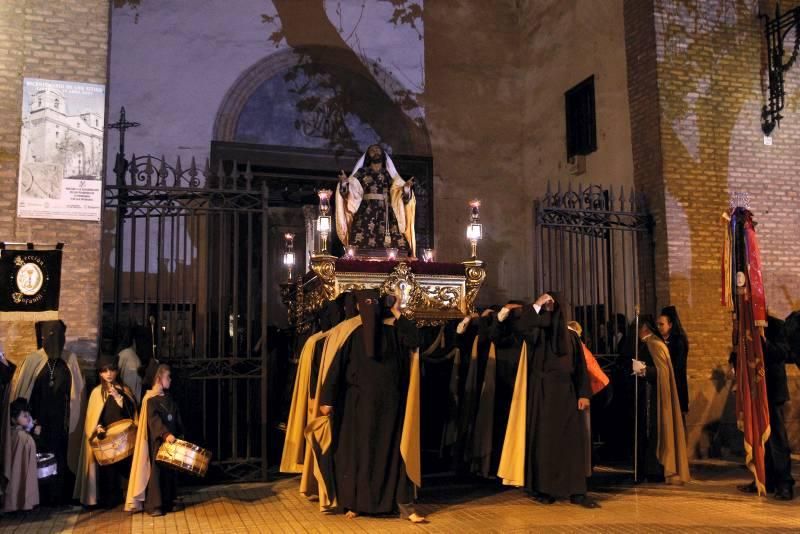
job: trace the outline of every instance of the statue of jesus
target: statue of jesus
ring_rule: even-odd
[[[395,248],[406,253],[412,260],[416,255],[416,243],[414,226],[416,201],[413,190],[414,176],[405,182],[397,172],[391,159],[379,145],[371,145],[359,160],[350,176],[341,170],[335,198],[337,235],[343,244],[357,247],[359,255],[384,256],[386,248]]]

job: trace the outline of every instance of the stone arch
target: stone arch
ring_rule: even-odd
[[[247,104],[262,85],[277,76],[281,76],[298,66],[301,57],[309,58],[317,65],[344,73],[349,77],[348,84],[356,92],[363,88],[365,95],[381,93],[382,102],[372,107],[359,100],[358,118],[369,125],[377,124],[376,132],[392,139],[390,143],[395,153],[427,156],[431,154],[430,139],[422,114],[414,120],[401,109],[401,105],[388,96],[387,92],[400,91],[405,88],[394,76],[383,68],[379,62],[371,61],[368,69],[383,81],[379,85],[375,78],[369,79],[364,76],[365,68],[358,72],[352,68],[353,52],[325,46],[314,46],[281,50],[263,58],[247,69],[239,76],[227,91],[216,114],[212,139],[219,141],[235,141],[240,120]]]

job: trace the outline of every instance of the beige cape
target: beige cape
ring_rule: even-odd
[[[322,356],[314,399],[308,406],[306,426],[303,431],[307,444],[309,439],[309,433],[314,433],[318,442],[326,443],[326,436],[330,436],[329,420],[326,416],[324,420],[316,421],[321,415],[319,411],[319,400],[323,384],[331,364],[337,353],[355,329],[362,324],[360,315],[344,321],[327,331],[327,335],[324,342]],[[321,511],[333,510],[337,506],[333,488],[327,488],[324,478],[316,459],[310,446],[305,446],[305,452],[300,483],[300,492],[307,497],[318,496]]]
[[[125,511],[142,511],[148,482],[150,477],[151,467],[148,436],[147,413],[147,401],[158,394],[153,390],[148,390],[143,397],[138,420],[136,442],[132,462],[125,505]]]
[[[310,409],[313,403],[310,398],[309,392],[312,365],[316,346],[319,341],[327,338],[329,330],[311,335],[306,341],[302,348],[297,370],[287,424],[285,440],[280,465],[280,471],[287,473],[303,473],[303,466],[306,460],[306,442],[303,432],[312,414]]]
[[[527,398],[527,379],[528,375],[527,368],[527,343],[523,342],[518,367],[510,411],[497,475],[502,479],[502,484],[520,487],[524,486],[525,480],[525,469]]]
[[[667,346],[653,334],[646,339],[648,350],[652,358],[658,375],[657,382],[657,428],[658,434],[657,457],[664,469],[665,481],[669,484],[678,484],[690,481],[688,457],[684,430],[674,373]]]
[[[4,496],[2,511],[7,512],[12,512],[20,510],[30,510],[39,504],[39,496],[37,470],[36,448],[34,440],[26,431],[19,427],[10,428],[8,448],[10,456],[14,461],[9,466],[9,477]]]

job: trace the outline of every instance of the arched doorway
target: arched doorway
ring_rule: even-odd
[[[338,152],[363,150],[370,143],[381,142],[393,153],[420,156],[431,156],[430,142],[424,119],[423,107],[417,98],[376,61],[370,61],[369,69],[349,50],[316,46],[281,51],[264,58],[245,71],[232,85],[223,100],[216,117],[213,140],[299,148],[322,149]]]

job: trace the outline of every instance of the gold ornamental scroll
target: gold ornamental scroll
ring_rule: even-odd
[[[334,299],[343,292],[364,289],[377,289],[382,295],[402,293],[403,312],[408,318],[417,320],[421,324],[441,324],[448,320],[461,318],[473,311],[478,293],[486,278],[483,262],[476,260],[463,262],[463,273],[453,274],[421,274],[412,271],[413,264],[405,261],[398,262],[390,272],[360,272],[356,270],[337,269],[336,258],[332,256],[320,255],[311,258],[311,271],[305,276],[309,279],[296,294],[295,301],[286,305],[295,307],[298,325],[309,323],[309,318],[322,308],[325,302]]]

